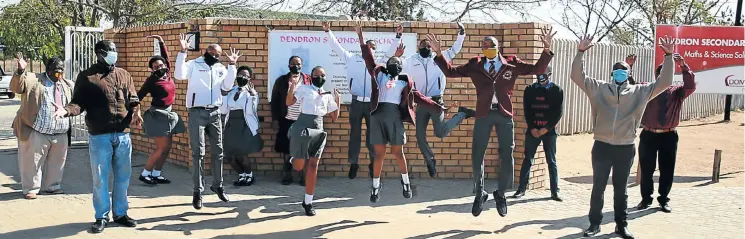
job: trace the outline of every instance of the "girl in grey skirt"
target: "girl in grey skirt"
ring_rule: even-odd
[[[151,107],[143,113],[143,127],[145,134],[149,137],[153,137],[157,148],[151,154],[139,178],[139,180],[148,185],[163,184],[168,184],[171,182],[160,174],[172,145],[172,135],[186,132],[186,128],[183,121],[176,112],[172,111],[171,106],[174,102],[175,98],[175,84],[169,72],[170,66],[167,49],[160,36],[154,35],[147,38],[155,38],[159,40],[160,50],[160,56],[153,56],[149,61],[148,65],[152,71],[151,75],[147,78],[138,93],[139,100],[142,100],[146,95],[150,94],[152,98]]]
[[[252,73],[252,69],[246,66],[242,66],[238,68],[236,80],[237,85],[227,94],[220,108],[220,113],[223,114],[224,125],[223,134],[223,146],[225,159],[229,161],[232,167],[239,175],[238,179],[234,183],[235,186],[249,186],[256,182],[251,169],[251,165],[248,155],[262,150],[264,143],[258,131],[259,127],[260,118],[257,113],[259,96],[250,80]]]
[[[307,160],[310,160],[305,177],[305,196],[302,205],[307,216],[314,216],[315,212],[312,207],[312,203],[316,182],[318,164],[322,153],[325,146],[327,133],[323,129],[323,116],[330,113],[334,122],[338,117],[338,112],[340,100],[338,90],[334,88],[334,94],[325,91],[321,88],[325,82],[325,71],[322,67],[318,66],[312,70],[311,79],[312,85],[303,85],[296,88],[291,86],[287,99],[288,104],[298,103],[300,106],[300,114],[297,120],[291,127],[289,131],[291,163],[296,171],[300,171],[304,169]]]

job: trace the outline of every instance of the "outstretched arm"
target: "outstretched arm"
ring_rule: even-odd
[[[587,76],[584,70],[584,64],[583,57],[585,52],[595,45],[592,41],[594,37],[586,36],[582,38],[578,47],[578,51],[572,63],[571,68],[571,72],[570,77],[574,83],[580,87],[585,93],[589,95],[593,93],[602,83],[593,78]]]
[[[462,23],[458,23],[459,29],[459,34],[458,34],[455,42],[452,46],[452,47],[446,50],[441,52],[443,56],[448,61],[452,61],[460,51],[462,48],[464,41],[466,37],[465,33],[465,29]]]
[[[684,99],[694,93],[696,89],[695,76],[694,72],[689,68],[687,64],[683,63],[683,65],[681,65],[683,81],[684,82],[683,86],[677,89],[676,88],[676,93],[682,97]]]

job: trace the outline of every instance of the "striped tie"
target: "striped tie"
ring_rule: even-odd
[[[494,78],[492,79],[497,79],[497,73],[495,68],[494,61],[490,61],[489,72],[488,72],[490,77]]]

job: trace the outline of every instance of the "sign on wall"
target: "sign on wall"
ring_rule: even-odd
[[[352,101],[346,76],[346,62],[333,51],[328,42],[328,33],[321,31],[274,30],[269,32],[269,44],[268,97],[270,101],[272,90],[275,80],[280,76],[289,73],[289,58],[296,55],[303,59],[302,72],[308,75],[314,66],[322,66],[326,72],[326,82],[323,87],[326,91],[331,91],[335,88],[340,90],[342,103],[347,104]],[[364,32],[365,40],[372,39],[376,41],[376,49],[375,56],[382,56],[390,49],[392,44],[398,43],[394,32]],[[332,32],[343,48],[355,54],[360,54],[360,46],[357,34],[353,32]],[[417,44],[416,33],[404,33],[402,37],[405,48],[404,56],[415,54]]]
[[[745,83],[745,59],[743,55],[745,51],[745,32],[743,27],[703,26],[690,26],[656,25],[656,36],[657,42],[666,35],[675,38],[676,52],[683,56],[691,69],[694,73],[697,86],[696,93],[743,94]],[[664,54],[660,48],[655,47],[655,67],[662,63]],[[682,77],[679,67],[676,67],[675,84],[682,84]]]

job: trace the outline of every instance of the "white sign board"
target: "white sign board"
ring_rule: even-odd
[[[269,43],[268,97],[271,101],[272,88],[276,79],[280,76],[289,73],[288,65],[290,56],[300,56],[303,60],[302,72],[310,75],[312,68],[319,65],[326,70],[326,82],[322,88],[331,92],[335,87],[340,90],[342,103],[347,104],[352,101],[346,76],[346,64],[331,48],[328,43],[329,38],[327,32],[319,31],[275,30],[268,33]],[[376,49],[375,56],[382,56],[390,49],[392,44],[398,43],[394,32],[364,32],[365,40],[371,39],[376,41]],[[356,32],[333,32],[341,46],[348,51],[360,55],[360,45]],[[404,33],[402,37],[405,48],[404,56],[415,54],[417,44],[416,33]]]
[[[161,48],[160,50],[159,41],[158,39],[153,39],[154,45],[154,54],[152,55],[156,56],[160,56]]]

